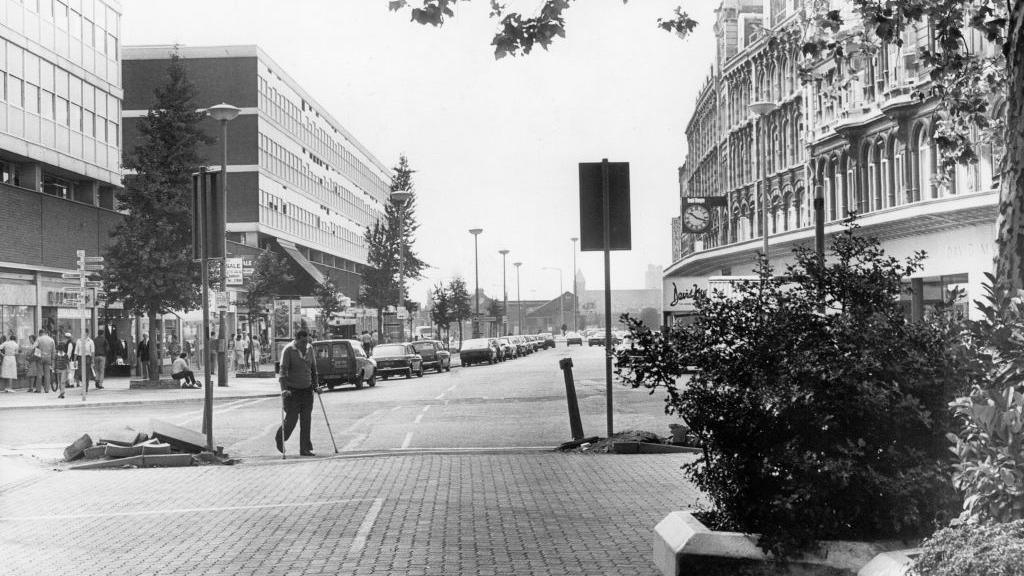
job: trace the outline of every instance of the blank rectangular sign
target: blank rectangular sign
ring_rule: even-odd
[[[610,250],[631,250],[629,162],[596,162],[579,164],[580,204],[580,229],[581,251],[604,251],[602,179],[602,166],[606,164],[608,171],[610,238]]]

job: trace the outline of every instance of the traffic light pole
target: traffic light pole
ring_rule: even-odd
[[[203,324],[200,336],[203,353],[204,379],[204,394],[203,431],[206,435],[206,449],[212,452],[214,448],[213,444],[212,421],[212,408],[213,394],[210,370],[209,347],[212,343],[208,335],[209,325],[209,298],[208,247],[206,242],[207,228],[207,217],[205,210],[207,203],[207,190],[206,167],[200,167],[199,194],[200,200],[195,208],[201,212],[197,220],[201,230],[197,236],[198,250],[200,258],[202,296]]]

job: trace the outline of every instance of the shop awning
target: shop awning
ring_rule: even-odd
[[[321,285],[325,283],[326,279],[322,272],[311,262],[304,256],[294,243],[278,238],[277,242],[292,259],[304,270],[312,277],[314,281]]]

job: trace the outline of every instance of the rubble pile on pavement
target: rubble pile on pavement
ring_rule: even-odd
[[[233,464],[237,462],[227,457],[219,445],[213,453],[205,451],[205,436],[195,431],[155,419],[151,422],[151,432],[144,432],[128,427],[104,433],[95,443],[89,435],[85,434],[64,449],[64,461],[69,462],[83,460],[90,461],[70,468],[77,469],[176,467],[204,464]]]
[[[603,453],[633,454],[640,453],[657,453],[692,452],[697,450],[696,445],[692,440],[689,428],[684,425],[672,424],[672,436],[662,437],[650,431],[629,430],[613,434],[610,438],[591,437],[562,444],[557,450],[565,452]]]

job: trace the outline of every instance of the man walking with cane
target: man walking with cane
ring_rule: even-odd
[[[285,414],[284,422],[275,435],[276,446],[279,452],[284,453],[284,443],[290,436],[298,421],[300,427],[300,456],[314,456],[310,437],[311,415],[314,401],[313,397],[314,389],[317,385],[317,378],[315,360],[308,333],[304,330],[299,330],[296,334],[294,340],[283,349],[280,361],[279,377]]]

